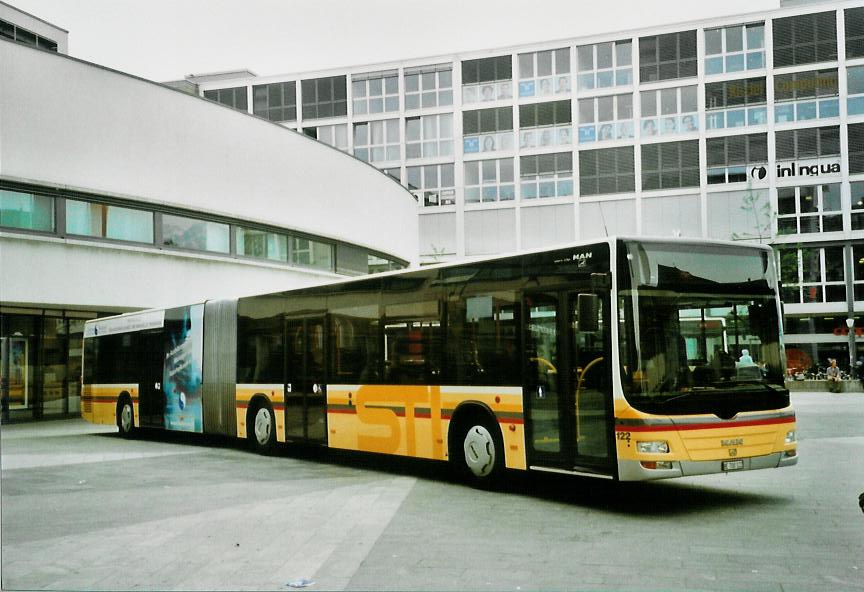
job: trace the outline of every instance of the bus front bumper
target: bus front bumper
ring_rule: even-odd
[[[618,460],[619,481],[640,481],[661,479],[675,477],[738,472],[746,470],[752,470],[793,466],[798,463],[798,455],[790,456],[785,452],[778,452],[767,455],[726,460],[694,461],[671,461],[671,468],[646,468],[639,460]]]

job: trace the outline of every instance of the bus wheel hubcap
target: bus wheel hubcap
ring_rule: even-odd
[[[124,404],[121,410],[121,426],[124,431],[128,431],[131,429],[132,419],[132,410],[130,405]]]
[[[482,477],[487,476],[493,470],[495,459],[495,451],[494,442],[491,434],[484,426],[475,426],[470,429],[466,435],[464,443],[464,452],[466,464],[471,471],[475,476]]]
[[[262,408],[257,411],[255,422],[255,434],[258,442],[263,445],[269,441],[270,435],[271,425],[269,412],[266,408]]]

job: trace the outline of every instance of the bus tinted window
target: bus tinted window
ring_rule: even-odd
[[[138,333],[122,333],[86,339],[85,347],[85,371],[90,382],[97,384],[104,384],[137,383],[139,379],[138,374]]]
[[[521,385],[521,367],[518,351],[517,311],[518,307],[515,292],[501,291],[467,296],[463,298],[455,297],[448,301],[447,330],[447,381],[459,385]]]
[[[284,382],[283,371],[284,359],[283,340],[283,321],[280,308],[280,298],[253,298],[243,300],[238,307],[238,358],[237,379],[238,383],[249,383],[278,384]]]
[[[328,307],[332,315],[330,324],[331,338],[330,373],[331,381],[338,384],[374,384],[380,382],[381,374],[381,342],[379,293],[380,285],[379,280],[371,280],[347,285],[343,293],[328,297]]]
[[[400,277],[391,277],[384,280],[383,312],[384,354],[384,382],[398,384],[440,384],[442,349],[440,292],[435,271],[425,271]]]

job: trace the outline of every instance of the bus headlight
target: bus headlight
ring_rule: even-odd
[[[656,454],[659,453],[668,453],[669,451],[668,443],[665,441],[644,441],[646,442],[637,441],[637,452],[642,453]]]
[[[797,437],[796,430],[791,430],[789,431],[788,431],[785,437],[785,442],[786,444],[790,444],[795,442]]]

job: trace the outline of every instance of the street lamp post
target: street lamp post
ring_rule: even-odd
[[[851,241],[844,244],[845,258],[845,279],[846,291],[847,313],[846,323],[848,330],[849,367],[851,373],[855,367],[856,357],[856,338],[854,326],[855,321],[854,306],[854,292],[853,275],[854,271],[853,260],[853,251]]]

